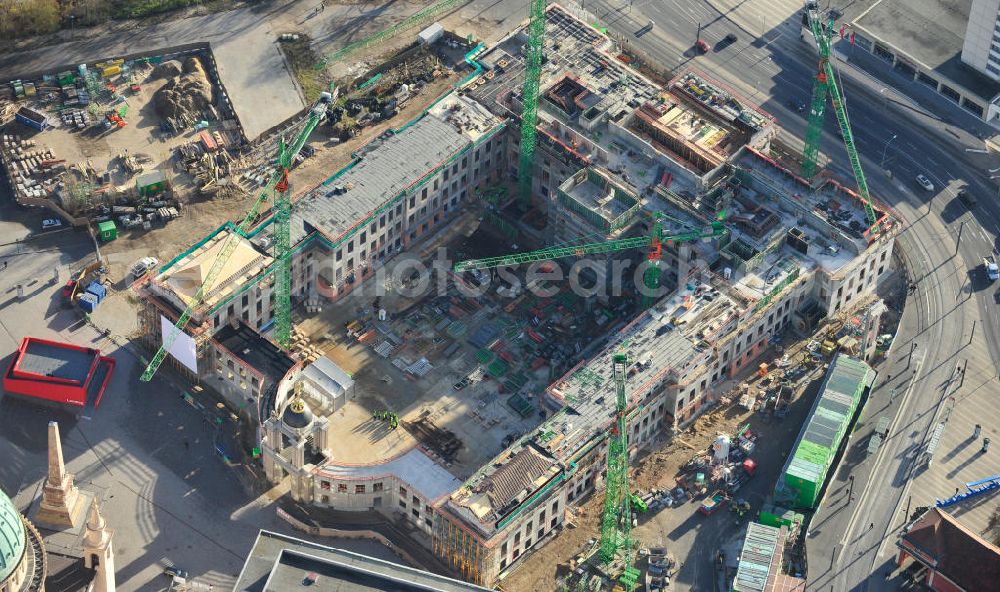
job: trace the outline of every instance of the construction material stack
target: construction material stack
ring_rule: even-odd
[[[248,230],[258,221],[263,203],[277,190],[278,195],[275,200],[276,235],[284,233],[284,247],[280,246],[276,239],[275,250],[278,278],[276,291],[279,295],[275,302],[276,331],[279,335],[278,341],[287,347],[290,340],[290,273],[286,267],[291,264],[287,241],[290,221],[290,198],[287,194],[288,188],[287,173],[291,163],[298,154],[310,134],[320,122],[332,98],[329,93],[322,93],[318,102],[310,111],[306,123],[294,141],[288,147],[282,142],[279,149],[278,166],[234,232],[228,235],[222,250],[211,266],[204,280],[168,335],[162,335],[163,343],[139,379],[144,382],[150,381],[169,351],[174,342],[194,313],[214,286],[219,274]],[[282,316],[284,314],[284,344],[280,339]],[[282,282],[284,282],[284,299],[282,299]]]

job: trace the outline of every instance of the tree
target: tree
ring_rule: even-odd
[[[15,2],[12,11],[16,25],[14,35],[26,35],[43,34],[53,32],[60,28],[60,12],[57,0],[29,0],[20,2]]]

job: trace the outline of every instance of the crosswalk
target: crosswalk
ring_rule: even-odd
[[[790,19],[798,19],[798,14],[802,11],[804,4],[803,0],[707,0],[708,4],[718,11],[722,16],[729,19],[749,34],[759,37]]]

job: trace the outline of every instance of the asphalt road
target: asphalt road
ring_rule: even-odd
[[[919,287],[908,301],[891,357],[880,369],[882,382],[888,374],[895,378],[876,392],[853,444],[864,443],[877,417],[885,415],[893,420],[891,437],[874,458],[868,460],[856,445],[849,449],[830,486],[824,506],[812,523],[807,542],[809,558],[809,590],[875,589],[897,585],[884,579],[898,527],[903,520],[918,455],[945,400],[959,385],[954,374],[956,364],[974,348],[985,349],[992,361],[998,360],[1000,325],[995,289],[985,286],[980,266],[981,257],[995,248],[1000,208],[989,170],[1000,166],[995,158],[970,151],[983,147],[975,128],[971,134],[954,126],[955,114],[938,115],[863,72],[839,62],[840,79],[859,152],[873,194],[894,209],[904,224],[896,246]],[[816,51],[800,37],[797,18],[768,29],[762,40],[746,34],[708,5],[675,0],[637,2],[594,0],[585,3],[600,23],[667,70],[689,66],[704,71],[756,101],[778,118],[786,142],[795,146],[805,134],[807,114],[786,106],[796,102],[808,104],[816,65]],[[827,167],[846,180],[853,178],[842,140],[834,131],[833,114],[829,108],[821,151],[830,161]],[[955,190],[966,182],[980,203],[972,213],[956,199]],[[701,24],[701,37],[714,49],[702,57],[691,51]],[[922,190],[913,178],[923,172],[935,185],[935,191]],[[675,583],[683,589],[706,589],[710,582],[680,580]],[[969,345],[973,318],[982,322],[978,338]],[[736,43],[726,46],[718,44],[730,31],[740,35]],[[651,32],[641,33],[650,18],[656,23]]]

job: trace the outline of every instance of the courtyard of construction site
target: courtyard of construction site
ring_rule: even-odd
[[[793,586],[805,568],[803,519],[816,505],[783,485],[818,408],[837,396],[842,425],[824,430],[829,457],[813,464],[823,477],[876,377],[873,368],[889,348],[907,288],[893,248],[900,221],[885,203],[830,171],[799,174],[808,158],[781,144],[779,121],[752,100],[694,67],[651,73],[578,9],[551,4],[533,16],[544,21],[544,40],[523,24],[481,41],[483,23],[425,22],[381,47],[383,31],[323,58],[313,32],[282,32],[274,45],[299,94],[293,106],[275,104],[273,121],[246,115],[246,101],[208,44],[93,61],[12,81],[0,96],[1,158],[18,204],[48,209],[62,226],[88,228],[98,249],[94,261],[71,270],[64,303],[136,354],[144,383],[158,372],[172,377],[186,402],[231,419],[233,436],[215,443],[218,454],[286,498],[320,529],[307,510],[366,513],[405,527],[411,543],[435,558],[431,569],[473,584],[507,590],[661,589],[674,583],[701,590],[741,578],[740,549],[748,524],[765,514],[788,542],[783,575]],[[92,282],[109,286],[108,295],[84,304],[76,288]]]

